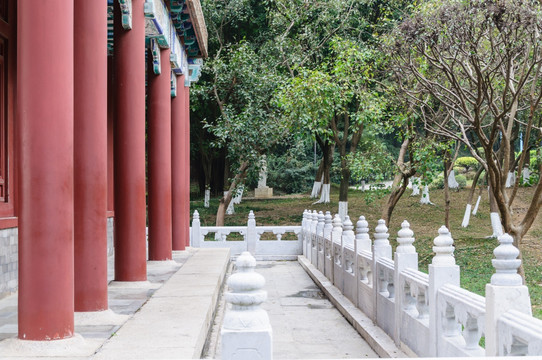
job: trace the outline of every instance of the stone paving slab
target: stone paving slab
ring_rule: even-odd
[[[345,319],[296,261],[258,261],[255,271],[264,276],[266,283],[264,287],[268,294],[268,299],[261,305],[268,313],[272,327],[273,347],[273,359],[330,359],[349,358],[354,359],[375,358],[379,356]],[[218,345],[214,354],[206,354],[208,358],[220,358],[220,331],[216,330],[222,325],[217,323],[213,332],[216,334]],[[226,306],[226,313],[231,306]]]
[[[405,353],[398,349],[393,340],[369,318],[348,299],[317,269],[303,256],[298,256],[298,262],[312,279],[326,295],[334,305],[363,337],[380,356],[386,358],[408,358]]]
[[[223,281],[230,258],[228,249],[190,249],[186,251],[174,252],[174,261],[162,262],[149,261],[147,265],[149,281],[143,282],[125,283],[111,282],[109,288],[109,304],[110,308],[107,312],[75,314],[75,326],[76,336],[69,339],[52,342],[21,341],[17,339],[17,294],[12,295],[0,300],[0,359],[41,358],[84,359],[148,359],[191,358],[198,357],[201,353]]]

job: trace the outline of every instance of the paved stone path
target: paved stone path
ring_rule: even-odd
[[[268,293],[268,299],[261,307],[268,311],[273,331],[273,347],[274,359],[310,359],[377,358],[378,356],[325,296],[302,268],[297,261],[259,261],[255,271],[266,277],[266,283],[264,288]],[[216,352],[215,357],[219,358],[220,354]]]

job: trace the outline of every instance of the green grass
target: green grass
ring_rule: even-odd
[[[485,238],[492,233],[489,214],[489,206],[486,192],[484,192],[477,216],[471,217],[470,226],[466,230],[460,226],[462,221],[468,194],[468,189],[451,193],[450,230],[454,239],[455,259],[461,270],[461,286],[484,297],[485,287],[495,270],[492,265],[493,251],[498,244],[496,239]],[[432,253],[433,240],[438,234],[438,229],[444,222],[444,197],[442,189],[430,191],[430,198],[435,205],[419,205],[419,197],[410,197],[408,189],[395,210],[389,226],[390,242],[395,249],[397,233],[403,220],[408,219],[416,239],[414,244],[419,255],[419,270],[426,272],[434,254]],[[338,188],[333,186],[330,204],[311,204],[316,200],[310,199],[308,195],[270,200],[245,200],[239,205],[235,206],[236,215],[227,215],[225,221],[226,225],[243,225],[247,223],[249,210],[254,210],[257,225],[301,225],[303,209],[338,212]],[[534,316],[542,319],[542,241],[542,218],[540,214],[522,243],[522,250],[527,282],[530,292]],[[349,194],[349,212],[355,225],[358,215],[364,215],[368,220],[372,234],[377,221],[381,216],[382,198],[368,204],[360,191],[352,190]],[[191,212],[197,209],[203,226],[211,226],[215,224],[218,199],[211,199],[210,208],[204,209],[202,200],[191,201]],[[533,195],[531,188],[520,188],[516,216],[520,216]],[[274,235],[265,235],[264,239]]]

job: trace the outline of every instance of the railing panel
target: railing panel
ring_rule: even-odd
[[[344,295],[355,304],[357,303],[357,285],[356,280],[355,257],[354,248],[347,245],[348,246],[344,246],[343,253],[344,258],[343,271],[343,295]]]
[[[320,272],[323,273],[325,272],[325,248],[324,250],[325,244],[325,240],[323,235],[319,235],[316,237],[317,245],[317,267]]]
[[[334,263],[333,266],[333,284],[343,293],[343,256],[342,251],[341,244],[333,241],[332,246],[332,250]]]
[[[334,278],[333,275],[334,260],[333,259],[333,250],[332,243],[331,239],[327,238],[325,238],[324,243],[324,274],[328,280],[330,280],[332,283]]]
[[[542,321],[531,316],[515,310],[510,310],[501,316],[497,322],[497,336],[499,345],[499,356],[533,356],[542,354]]]
[[[396,301],[401,301],[401,314],[397,314],[402,318],[399,321],[399,340],[413,352],[422,357],[429,356],[429,279],[428,275],[419,271],[411,269],[406,269],[399,275],[399,284],[397,288]]]
[[[479,346],[480,340],[484,332],[485,318],[485,298],[454,285],[446,284],[439,289],[437,296],[437,333],[438,344],[437,349],[439,357],[446,356],[461,356],[465,357],[472,356],[485,356],[485,349]]]
[[[358,289],[358,300],[357,304],[358,308],[371,318],[373,319],[374,317],[373,295],[372,272],[373,257],[371,251],[361,250],[357,253],[358,259],[358,264],[359,280],[357,285]]]
[[[378,283],[376,285],[376,319],[377,325],[383,329],[390,337],[394,338],[395,326],[395,303],[394,264],[393,260],[386,258],[379,258],[376,263],[376,267]]]
[[[256,226],[257,241],[256,246],[256,255],[300,255],[302,252],[302,241],[300,236],[301,227],[297,226]],[[297,240],[282,240],[288,234],[294,234],[297,238]],[[273,240],[261,240],[262,235],[270,235]]]

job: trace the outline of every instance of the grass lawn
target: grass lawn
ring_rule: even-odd
[[[471,217],[469,227],[465,229],[461,227],[469,190],[451,191],[451,231],[455,244],[455,259],[461,270],[461,286],[483,296],[485,292],[485,284],[489,282],[494,270],[491,264],[494,249],[498,243],[496,239],[487,239],[492,234],[487,193],[483,194],[478,213],[475,217]],[[397,233],[403,220],[408,220],[417,240],[413,243],[419,254],[420,270],[426,272],[434,254],[432,252],[433,240],[438,234],[438,229],[444,222],[444,190],[434,190],[430,192],[430,198],[434,205],[421,205],[418,197],[407,196],[412,192],[408,190],[395,209],[389,226],[390,242],[395,248]],[[338,210],[338,187],[332,187],[331,196],[331,203],[311,205],[315,199],[310,199],[308,194],[294,195],[267,200],[244,199],[241,204],[235,206],[235,215],[226,216],[225,225],[246,225],[249,211],[254,211],[258,225],[300,225],[304,209],[331,211],[334,215]],[[523,240],[521,247],[534,315],[542,320],[542,215],[539,215],[529,232]],[[383,199],[378,199],[368,204],[361,191],[351,190],[349,194],[349,213],[354,224],[360,215],[364,215],[369,222],[370,228],[374,229],[377,221],[380,217]],[[191,212],[197,209],[200,214],[202,226],[214,226],[219,199],[211,199],[210,207],[205,209],[201,200],[191,201]],[[530,188],[520,188],[514,211],[516,217],[521,218],[526,211],[534,190]]]

